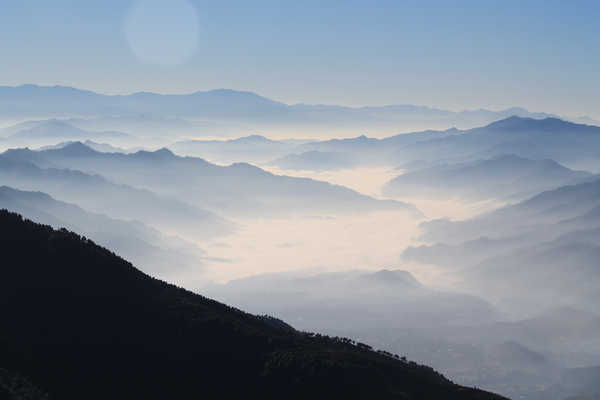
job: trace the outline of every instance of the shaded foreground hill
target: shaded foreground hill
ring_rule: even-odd
[[[278,320],[251,315],[145,275],[129,263],[79,235],[30,222],[15,214],[0,210],[0,250],[4,258],[0,271],[0,311],[2,318],[0,333],[0,368],[27,379],[55,399],[122,399],[248,398],[308,398],[434,399],[502,399],[496,395],[455,385],[429,367],[404,362],[348,342],[299,332]]]

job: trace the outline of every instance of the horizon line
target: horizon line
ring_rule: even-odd
[[[253,95],[263,99],[290,107],[298,106],[331,107],[338,107],[356,110],[368,108],[407,107],[413,107],[424,108],[435,111],[444,111],[458,114],[466,112],[472,112],[483,111],[499,113],[515,109],[521,110],[531,114],[544,114],[562,119],[565,118],[588,118],[593,120],[594,118],[587,115],[569,116],[560,116],[556,114],[543,111],[532,111],[525,107],[519,106],[511,106],[506,108],[496,109],[490,109],[481,107],[457,109],[450,109],[421,104],[401,103],[378,105],[372,105],[352,106],[328,103],[309,103],[305,102],[293,103],[288,103],[248,90],[240,90],[226,87],[202,90],[201,89],[188,92],[168,93],[144,90],[124,93],[113,93],[81,88],[79,87],[62,84],[41,84],[28,82],[15,85],[0,85],[0,88],[8,88],[15,89],[25,87],[74,89],[78,91],[92,93],[98,95],[113,97],[123,97],[146,94],[161,96],[188,96],[222,91]]]

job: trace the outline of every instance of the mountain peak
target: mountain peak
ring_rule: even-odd
[[[252,135],[248,135],[250,136],[241,137],[233,140],[231,140],[236,142],[253,143],[270,143],[274,142],[270,139],[264,136],[256,134]]]
[[[554,117],[550,117],[539,119],[528,117],[522,117],[515,115],[492,123],[484,127],[484,129],[509,130],[542,130],[550,132],[565,129],[571,129],[579,127],[583,127],[587,126],[570,122]]]
[[[501,128],[503,129],[510,128],[530,122],[536,121],[532,118],[526,117],[522,117],[515,115],[490,123],[485,127],[489,128]]]
[[[0,154],[5,155],[11,157],[17,157],[30,156],[36,153],[35,151],[27,147],[23,147],[25,148],[16,148],[8,149],[1,153]]]
[[[79,141],[76,141],[69,143],[62,147],[57,149],[51,150],[46,151],[53,151],[64,155],[73,156],[85,156],[94,154],[98,153],[94,149]]]
[[[163,157],[175,157],[175,154],[170,150],[164,147],[154,151],[154,153],[155,155]]]
[[[172,151],[164,147],[154,151],[141,150],[133,154],[133,156],[138,157],[152,159],[169,159],[177,157]]]
[[[363,277],[370,281],[383,284],[395,285],[399,284],[415,288],[421,287],[421,285],[417,279],[409,272],[405,270],[397,270],[384,269],[368,274]]]
[[[22,199],[34,199],[46,201],[54,199],[51,196],[45,193],[38,191],[23,191],[3,184],[0,188],[0,198],[5,197],[19,197]]]

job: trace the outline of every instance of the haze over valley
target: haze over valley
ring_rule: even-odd
[[[593,2],[467,2],[451,5],[441,1],[399,2],[206,3],[198,0],[103,2],[12,2],[0,14],[0,243],[0,400],[221,398],[290,399],[600,400],[600,99],[597,43],[600,8]]]
[[[1,207],[54,227],[74,230],[128,258],[146,272],[246,310],[283,319],[296,328],[353,338],[432,366],[462,384],[486,388],[511,397],[562,399],[585,388],[562,383],[574,368],[594,368],[600,361],[600,346],[595,337],[595,301],[596,219],[599,155],[596,151],[600,128],[549,118],[537,119],[512,116],[478,128],[415,132],[376,139],[363,136],[347,139],[272,139],[254,134],[234,139],[179,140],[170,134],[157,141],[167,143],[163,148],[140,137],[86,131],[61,120],[23,122],[5,129],[5,144],[32,142],[32,148],[14,147],[0,153]],[[555,329],[573,317],[581,327],[556,342],[548,331],[545,341],[532,340],[532,329]],[[537,146],[516,145],[534,140]]]

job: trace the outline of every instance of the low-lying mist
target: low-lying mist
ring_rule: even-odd
[[[277,317],[297,328],[351,338],[434,367],[458,383],[485,388],[513,398],[563,400],[574,394],[595,392],[577,379],[593,374],[600,362],[600,316],[596,312],[600,283],[596,266],[600,251],[600,181],[592,172],[572,169],[577,146],[587,147],[585,162],[599,165],[590,148],[596,141],[594,128],[547,119],[512,118],[468,131],[428,131],[377,139],[364,136],[340,140],[275,140],[259,135],[213,140],[203,137],[190,141],[183,137],[120,136],[110,131],[87,137],[92,127],[119,128],[119,119],[89,121],[76,119],[33,121],[9,129],[0,144],[8,149],[0,155],[0,208],[9,208],[39,222],[71,229],[116,252],[147,273],[247,311]],[[536,139],[546,129],[552,129],[557,142],[538,148],[518,147],[518,155],[501,153],[502,149],[512,149],[521,132]],[[584,144],[568,141],[579,130]],[[559,154],[564,164],[541,157]],[[562,128],[575,130],[562,138]],[[563,154],[558,147],[573,146]],[[122,127],[139,124],[133,119]]]
[[[425,214],[418,219],[404,212],[373,212],[356,215],[329,214],[296,216],[289,218],[252,218],[234,219],[238,229],[230,235],[201,243],[208,253],[203,279],[221,282],[266,273],[297,271],[339,271],[359,269],[366,270],[377,270],[382,268],[407,269],[422,281],[433,285],[448,286],[444,269],[403,262],[401,258],[402,253],[408,246],[421,244],[419,223],[434,218],[464,219],[494,208],[498,204],[491,202],[467,202],[459,200],[411,198],[407,200]],[[274,173],[316,179],[345,186],[370,196],[381,198],[381,186],[392,177],[397,176],[398,172],[386,167],[317,172],[296,170],[293,174],[273,168],[268,169]]]

